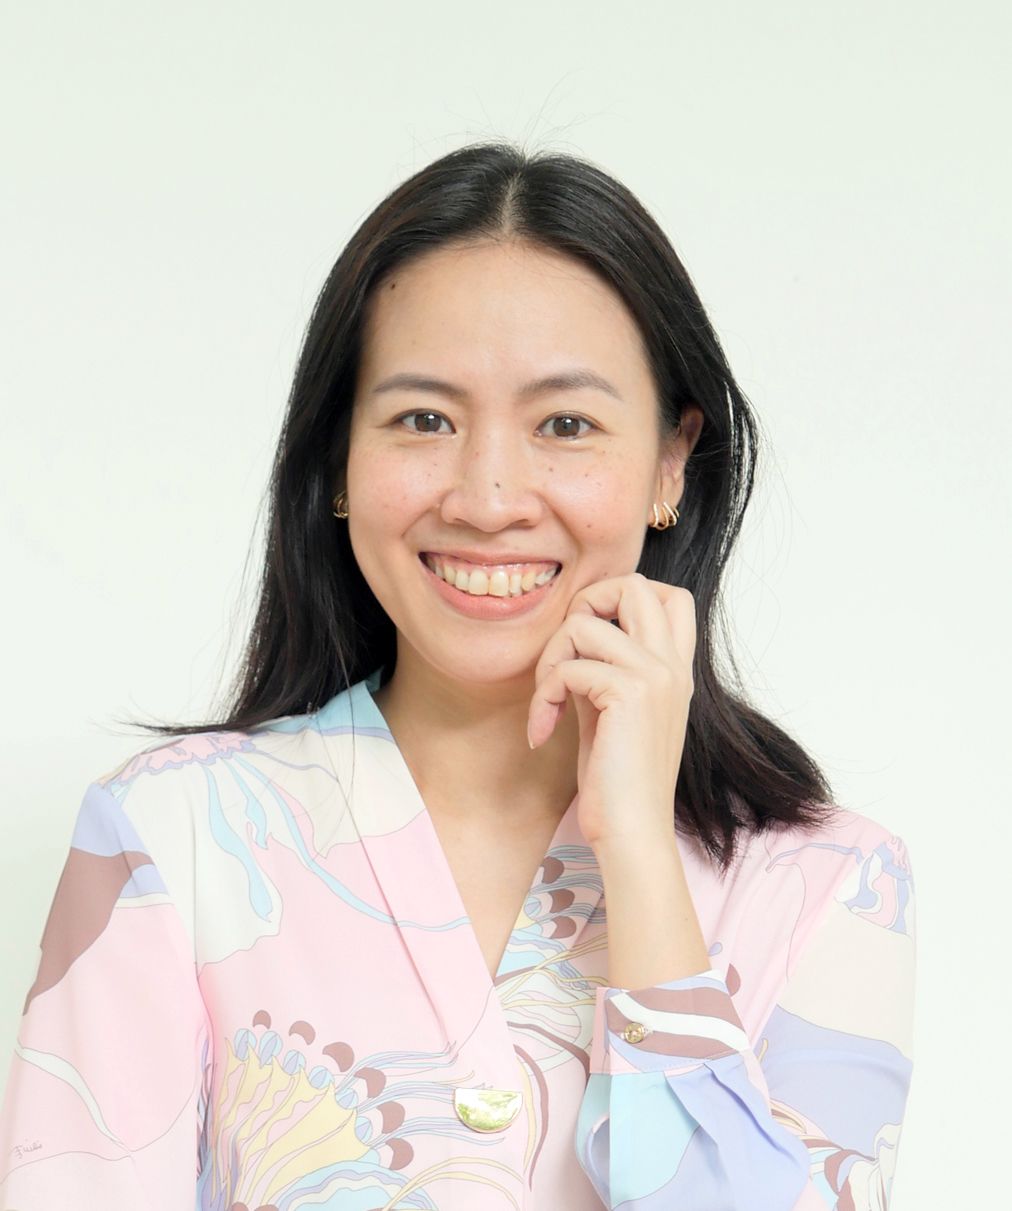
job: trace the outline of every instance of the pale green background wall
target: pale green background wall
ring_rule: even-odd
[[[302,329],[328,267],[353,228],[390,187],[441,153],[480,136],[507,135],[589,156],[625,181],[664,224],[694,279],[773,444],[738,557],[730,601],[741,654],[760,700],[823,761],[842,803],[888,823],[911,847],[919,899],[919,1007],[914,1079],[892,1211],[991,1206],[1006,1134],[1012,1067],[999,1038],[1009,1017],[1008,921],[1009,793],[996,754],[1007,747],[1008,599],[1009,331],[1008,8],[1000,3],[515,3],[507,5],[23,1],[0,8],[4,260],[0,286],[4,682],[0,835],[0,1046],[5,1066],[47,911],[85,785],[150,739],[112,730],[114,715],[199,716],[237,648],[249,602],[239,601],[242,571]]]

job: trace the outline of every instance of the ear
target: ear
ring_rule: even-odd
[[[680,426],[675,432],[666,435],[658,470],[659,495],[658,501],[665,500],[672,506],[678,506],[684,490],[684,468],[702,431],[704,419],[702,410],[696,404],[688,404],[682,407]]]

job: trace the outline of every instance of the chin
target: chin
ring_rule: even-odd
[[[419,646],[412,644],[413,660],[428,668],[433,676],[464,685],[492,687],[518,681],[530,681],[543,647],[531,647],[529,639],[524,644],[505,645],[500,641],[490,641],[485,645],[478,639],[469,644],[467,653],[462,655],[459,646],[444,652],[433,650],[431,645]],[[398,640],[398,663],[403,649],[403,639]]]

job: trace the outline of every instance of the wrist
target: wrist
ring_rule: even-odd
[[[672,860],[682,862],[674,832],[641,831],[634,833],[612,836],[600,839],[593,844],[592,848],[602,870],[607,866],[619,869],[632,866],[652,865],[659,861],[663,863]]]
[[[710,967],[708,950],[689,887],[684,866],[673,830],[669,835],[647,834],[634,837],[611,838],[594,847],[602,878],[607,917],[609,984],[634,990],[699,974]]]

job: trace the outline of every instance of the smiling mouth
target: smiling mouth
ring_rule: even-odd
[[[419,558],[434,575],[450,586],[471,597],[523,597],[551,582],[561,570],[561,563],[477,565],[427,552],[421,552]]]

